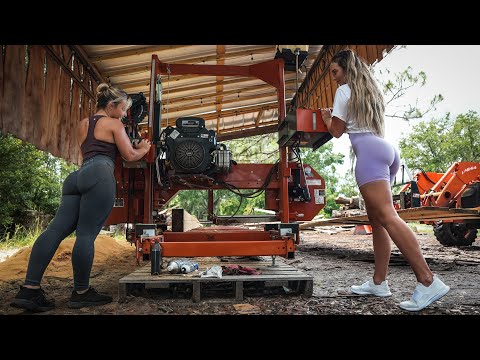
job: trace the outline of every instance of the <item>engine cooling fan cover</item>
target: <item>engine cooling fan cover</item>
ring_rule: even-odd
[[[206,154],[204,146],[199,142],[192,139],[187,139],[180,142],[175,143],[175,160],[178,166],[179,166],[185,170],[190,171],[194,170],[200,167],[203,163],[205,159]]]

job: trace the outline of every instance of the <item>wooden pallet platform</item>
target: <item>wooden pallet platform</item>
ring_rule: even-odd
[[[263,296],[271,294],[303,294],[311,297],[313,293],[313,277],[285,263],[283,258],[276,258],[274,267],[270,257],[258,257],[259,261],[252,260],[248,258],[239,258],[229,257],[220,259],[216,258],[196,258],[191,260],[199,263],[199,270],[189,274],[169,274],[165,269],[170,258],[164,258],[160,275],[150,275],[150,262],[119,280],[119,301],[123,301],[128,295],[155,296],[166,298],[187,299],[197,302],[204,300],[219,301],[243,301],[244,295],[251,296]],[[201,278],[199,274],[214,265],[224,266],[233,264],[256,269],[262,274],[258,275],[224,275],[220,278]]]

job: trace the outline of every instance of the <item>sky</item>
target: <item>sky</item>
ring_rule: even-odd
[[[410,121],[410,124],[400,119],[385,117],[385,138],[391,142],[398,150],[398,143],[403,134],[407,134],[412,126],[423,120],[427,121],[433,118],[441,118],[449,111],[452,117],[473,110],[480,113],[480,65],[480,45],[406,45],[405,47],[395,49],[374,66],[374,73],[378,75],[380,70],[388,69],[392,74],[401,72],[411,65],[414,74],[420,71],[426,72],[426,84],[421,88],[418,84],[407,91],[409,92],[396,102],[396,106],[403,104],[414,103],[418,100],[418,105],[427,104],[437,94],[441,94],[445,99],[437,105],[436,110],[430,112],[422,119]],[[343,175],[349,170],[349,150],[350,144],[348,135],[344,134],[338,139],[333,138],[334,151],[345,154],[345,164],[338,169],[339,174]],[[387,106],[386,113],[392,113]]]

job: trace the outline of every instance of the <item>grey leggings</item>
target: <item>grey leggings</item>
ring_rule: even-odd
[[[72,261],[75,290],[83,290],[88,288],[91,269],[94,257],[94,242],[110,213],[113,207],[115,197],[116,183],[114,175],[114,162],[108,156],[98,155],[85,161],[81,168],[67,176],[63,184],[61,203],[55,216],[47,228],[38,238],[33,246],[26,275],[25,285],[39,286],[44,273],[61,242],[76,229],[76,239],[72,254]]]

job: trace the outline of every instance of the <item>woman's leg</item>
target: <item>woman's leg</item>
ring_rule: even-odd
[[[80,194],[76,185],[78,172],[76,171],[67,176],[65,180],[62,189],[62,196],[60,205],[54,218],[50,223],[47,228],[38,238],[33,245],[27,269],[25,284],[26,288],[39,288],[44,273],[61,242],[70,234],[75,230],[79,212]]]
[[[413,232],[403,220],[398,215],[393,206],[391,191],[389,182],[382,180],[370,182],[359,187],[360,191],[365,201],[369,218],[374,224],[378,224],[385,229],[389,236],[397,246],[410,265],[415,274],[417,281],[425,286],[429,286],[433,280],[433,275],[423,255],[419,244]],[[378,271],[382,272],[386,270],[385,262],[387,257],[385,245],[386,241],[385,233],[380,230],[377,245],[377,250],[374,243],[375,261],[379,258],[380,262]],[[377,272],[377,263],[375,269]]]
[[[89,280],[94,258],[94,242],[96,238],[112,210],[115,198],[115,178],[113,174],[113,164],[111,168],[101,160],[95,160],[95,164],[89,164],[88,167],[84,168],[79,176],[79,181],[78,185],[82,195],[76,233],[76,240],[72,252],[72,263],[74,279],[74,290],[79,291],[85,290],[89,288]]]
[[[374,271],[373,280],[376,285],[381,284],[387,277],[390,258],[391,250],[391,241],[390,237],[385,229],[379,222],[371,221],[373,239],[374,261]],[[367,214],[369,214],[369,210],[370,206],[365,202],[366,206]],[[372,218],[370,214],[368,218]]]

